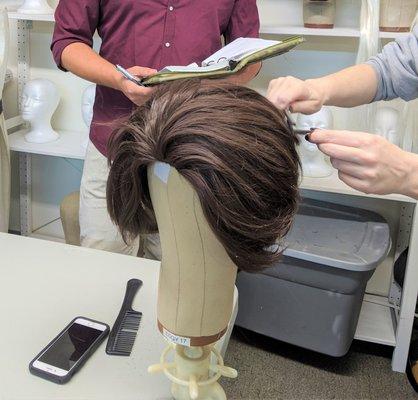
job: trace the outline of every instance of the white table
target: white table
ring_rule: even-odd
[[[156,296],[160,262],[153,261],[12,235],[0,234],[0,339],[2,351],[0,357],[0,400],[161,400],[170,398],[170,384],[163,374],[151,375],[147,373],[147,366],[159,362],[160,355],[166,344],[156,327]],[[127,281],[132,278],[139,278],[144,282],[135,299],[134,308],[144,313],[132,353],[129,358],[106,355],[104,342],[69,383],[60,386],[29,374],[28,364],[38,352],[76,316],[83,316],[106,322],[112,326],[121,305]],[[230,330],[218,348],[225,350],[230,334]]]

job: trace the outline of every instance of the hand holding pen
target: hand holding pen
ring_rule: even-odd
[[[134,103],[137,105],[141,105],[147,100],[151,93],[152,93],[153,89],[144,87],[141,83],[141,78],[143,78],[155,74],[157,70],[144,67],[135,66],[131,68],[125,69],[120,66],[116,66],[117,70],[120,72],[119,89],[121,91]]]

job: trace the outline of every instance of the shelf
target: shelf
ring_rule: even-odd
[[[301,26],[271,26],[265,25],[260,27],[260,34],[285,35],[319,36],[332,37],[350,37],[357,38],[360,36],[360,32],[358,28],[336,27],[332,29],[308,28]],[[54,14],[30,14],[14,12],[9,12],[8,14],[10,19],[19,20],[36,21],[55,22]],[[401,32],[381,32],[379,36],[383,39],[396,39],[405,35],[407,33]]]
[[[320,29],[306,28],[302,26],[271,26],[265,25],[260,27],[260,34],[285,35],[319,36],[330,37],[350,37],[357,38],[361,35],[359,29],[346,27],[336,27],[332,29]],[[32,14],[13,12],[8,13],[10,19],[19,20],[36,21],[55,22],[54,14]],[[381,32],[379,36],[383,39],[396,39],[405,35],[407,33],[401,32]]]
[[[9,138],[10,149],[13,151],[35,154],[68,158],[84,160],[86,151],[81,144],[84,139],[86,134],[77,132],[61,131],[57,131],[60,135],[59,139],[53,142],[41,144],[33,143],[29,143],[25,141],[24,137],[27,131],[25,130],[21,130],[8,136]]]
[[[280,35],[293,36],[291,35],[312,36],[339,37],[349,37],[358,38],[360,37],[360,33],[359,29],[354,28],[340,27],[336,27],[332,29],[320,29],[306,28],[302,26],[266,26],[268,25],[260,27],[260,34]],[[386,39],[396,39],[403,36],[407,34],[402,32],[381,32],[379,37]]]
[[[30,14],[14,12],[9,12],[8,15],[10,19],[18,20],[37,21],[53,22],[55,21],[54,16],[53,14]]]
[[[396,346],[396,340],[395,325],[393,316],[393,312],[386,297],[365,294],[355,336],[355,339],[391,346]]]
[[[358,29],[350,28],[342,28],[324,29],[320,29],[306,28],[302,26],[261,26],[260,30],[260,34],[286,35],[317,36],[349,37],[359,37],[360,33]]]
[[[323,178],[314,178],[304,177],[301,184],[301,189],[307,190],[324,192],[357,196],[373,198],[377,198],[404,202],[411,203],[415,203],[415,200],[406,196],[396,194],[386,195],[372,195],[363,193],[356,190],[350,187],[341,181],[338,177],[337,171],[335,169],[334,172],[331,176]]]
[[[29,236],[29,237],[61,243],[65,243],[64,234],[62,225],[60,217],[39,228],[34,230]]]
[[[60,137],[57,141],[43,144],[29,143],[25,141],[24,136],[26,132],[25,129],[9,135],[10,149],[13,151],[50,156],[77,159],[83,160],[85,156],[85,150],[81,145],[83,139],[85,134],[76,132],[59,131]],[[304,177],[301,184],[301,189],[315,191],[358,196],[384,199],[412,203],[417,202],[411,198],[401,195],[394,194],[392,195],[368,195],[351,188],[338,179],[336,170],[331,176],[323,178],[312,178]]]
[[[380,38],[385,39],[397,39],[409,34],[409,32],[380,32]]]

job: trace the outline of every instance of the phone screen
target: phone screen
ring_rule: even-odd
[[[100,330],[74,322],[37,360],[64,370],[69,371],[100,336],[104,332]]]

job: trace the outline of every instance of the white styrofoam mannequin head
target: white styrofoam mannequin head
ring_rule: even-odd
[[[325,177],[332,174],[332,168],[326,161],[324,155],[320,151],[316,145],[307,141],[302,138],[300,147],[303,175],[309,177]],[[309,115],[298,114],[297,125],[298,129],[304,129],[308,130],[312,128],[327,129],[333,129],[333,116],[331,110],[327,107],[323,107],[319,112]]]
[[[96,90],[96,85],[90,85],[83,91],[81,109],[83,121],[89,130],[92,122],[93,116],[93,108],[95,100]],[[87,148],[89,138],[88,134],[83,140],[82,144],[83,148]]]
[[[52,82],[46,79],[35,79],[27,83],[23,91],[22,100],[22,119],[31,123],[31,128],[25,137],[25,141],[36,143],[45,143],[58,139],[58,134],[51,128],[51,119],[58,106],[60,100],[60,96],[56,85]]]
[[[20,8],[16,11],[20,13],[35,14],[51,14],[54,12],[53,8],[49,6],[47,0],[24,0],[24,1]]]
[[[383,137],[392,143],[399,146],[401,142],[399,132],[399,112],[395,109],[391,107],[380,107],[376,112],[374,124],[374,129],[377,134]]]
[[[83,120],[85,124],[88,128],[90,128],[93,117],[93,108],[95,99],[96,91],[96,85],[90,85],[83,91],[82,100],[82,114]]]

